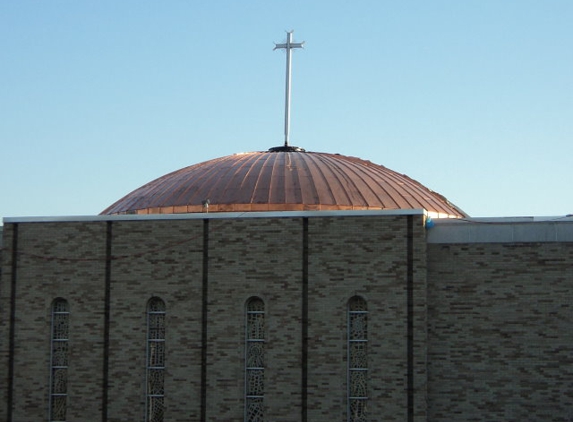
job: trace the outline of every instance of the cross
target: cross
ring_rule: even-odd
[[[276,44],[273,50],[281,49],[285,49],[286,53],[286,77],[285,100],[285,126],[284,130],[285,140],[285,147],[288,147],[289,136],[290,118],[290,97],[291,87],[290,89],[291,81],[291,57],[292,49],[297,48],[303,48],[305,42],[299,43],[292,43],[292,37],[293,31],[289,31],[291,32],[287,32],[287,38],[286,43]]]

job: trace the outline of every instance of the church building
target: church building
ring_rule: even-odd
[[[441,196],[408,177],[365,160],[334,154],[307,152],[297,147],[279,147],[268,151],[232,155],[187,167],[148,183],[93,217],[4,218],[0,296],[0,380],[1,420],[9,422],[42,421],[454,421],[567,421],[573,419],[573,217],[473,219]]]
[[[196,164],[158,178],[118,200],[99,215],[76,217],[5,217],[0,252],[0,422],[92,422],[332,422],[573,421],[573,217],[472,218],[442,196],[409,177],[361,158],[308,151],[288,143],[288,77],[285,145],[268,150],[231,155]],[[290,36],[279,48],[295,48]]]

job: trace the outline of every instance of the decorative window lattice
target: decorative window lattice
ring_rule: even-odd
[[[367,330],[368,314],[366,301],[360,297],[355,296],[348,301],[348,398],[348,422],[367,422],[368,389],[368,360],[367,347],[368,341]]]
[[[253,298],[248,301],[246,311],[246,331],[245,366],[245,422],[264,422],[264,377],[265,355],[265,325],[264,302],[258,298]]]
[[[51,350],[50,373],[49,421],[53,422],[66,422],[67,406],[68,376],[69,352],[69,309],[68,302],[63,299],[57,299],[52,303],[51,326]]]
[[[153,298],[148,302],[147,315],[147,356],[146,360],[147,364],[146,373],[146,422],[164,422],[164,387],[165,365],[165,325],[166,309],[165,304],[160,298]]]

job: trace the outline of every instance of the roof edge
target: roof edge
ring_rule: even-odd
[[[168,214],[131,214],[109,215],[67,216],[7,217],[3,218],[4,224],[27,223],[66,222],[94,222],[117,221],[162,220],[210,219],[265,218],[301,218],[324,217],[345,217],[368,216],[387,216],[428,215],[427,211],[422,209],[407,209],[405,210],[362,210],[290,211],[254,212],[235,212]]]
[[[573,242],[573,215],[552,217],[503,217],[459,219],[439,219],[433,220],[434,225],[428,231],[427,241],[431,244],[469,244],[492,243],[540,243],[563,242]]]

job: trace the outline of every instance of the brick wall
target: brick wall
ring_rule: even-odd
[[[167,309],[166,360],[166,421],[200,421],[202,353],[206,346],[206,418],[210,421],[238,421],[243,420],[245,315],[245,302],[254,295],[265,301],[267,336],[265,379],[265,401],[268,420],[273,422],[302,420],[303,393],[307,394],[306,420],[346,420],[346,303],[355,294],[367,300],[369,313],[369,409],[373,420],[397,421],[426,420],[426,251],[422,215],[392,215],[363,217],[259,218],[210,219],[206,227],[203,219],[96,220],[84,222],[18,223],[18,261],[16,278],[13,421],[47,420],[50,334],[50,303],[58,296],[70,301],[69,420],[101,420],[103,411],[110,421],[143,421],[145,393],[146,302],[155,295],[164,300]],[[9,321],[2,317],[1,330],[2,403],[6,403],[7,389]],[[4,253],[0,300],[4,316],[10,308],[11,259],[9,251]],[[205,240],[208,244],[207,297],[203,295]],[[202,345],[202,308],[204,299],[207,305],[206,345]],[[303,339],[303,303],[308,304],[308,340]],[[11,245],[14,224],[5,225],[5,245]],[[104,391],[106,361],[108,388]],[[306,373],[303,367],[303,353],[307,356]],[[408,310],[408,294],[412,300]]]
[[[309,421],[346,419],[346,305],[349,298],[355,295],[361,295],[368,302],[369,362],[369,411],[373,420],[408,421],[407,290],[407,218],[403,216],[383,219],[359,218],[319,219],[310,221],[310,248],[309,329],[310,339],[309,364],[310,368],[309,399]],[[414,224],[414,259],[415,327],[413,363],[415,374],[414,386],[416,390],[413,402],[416,420],[425,420],[425,243],[422,236],[423,228],[420,216]]]
[[[428,412],[430,421],[573,421],[573,243],[508,243],[428,244],[428,309],[429,313],[428,358]]]
[[[82,396],[81,403],[71,401],[69,408],[70,419],[85,415],[98,414],[102,387],[102,312],[104,268],[105,225],[100,223],[84,224],[78,223],[58,224],[18,224],[18,254],[15,310],[14,377],[14,404],[12,417],[14,421],[37,421],[46,420],[48,416],[48,388],[50,373],[51,302],[59,296],[70,302],[70,331],[73,349],[70,356],[74,363],[69,369],[69,378],[77,380],[69,386],[69,396]],[[6,397],[7,392],[9,323],[12,269],[11,250],[5,254],[1,288],[2,326],[2,396]],[[12,225],[5,225],[7,245],[12,246]],[[7,408],[2,405],[2,419]]]

